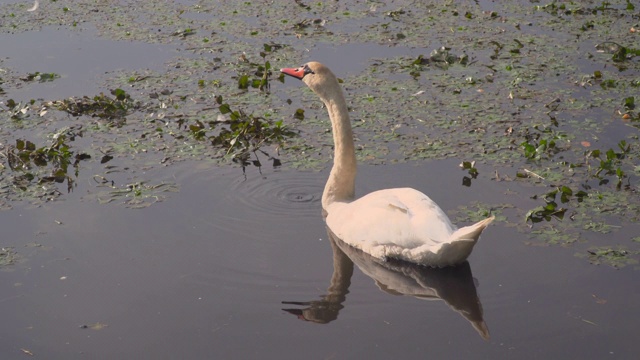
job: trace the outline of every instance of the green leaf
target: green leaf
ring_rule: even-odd
[[[613,54],[612,59],[615,62],[622,62],[626,60],[627,58],[627,48],[626,48],[622,46]]]
[[[116,99],[121,101],[126,99],[126,95],[127,95],[125,91],[119,88],[115,89],[112,93],[116,98]]]
[[[536,151],[536,147],[532,145],[527,142],[524,142],[520,144],[523,147],[525,155],[525,157],[529,159],[533,159],[535,157]]]
[[[635,107],[635,98],[632,96],[631,96],[624,99],[624,107],[629,110],[633,110]]]
[[[238,87],[241,89],[247,89],[249,86],[249,76],[245,74],[240,77],[238,81]]]
[[[219,110],[223,115],[228,113],[232,111],[231,110],[230,106],[226,103],[219,105]],[[219,100],[222,101],[222,99]]]

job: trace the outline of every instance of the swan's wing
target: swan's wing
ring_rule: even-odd
[[[351,203],[334,203],[328,208],[327,224],[334,234],[344,241],[377,257],[381,257],[381,254],[375,254],[374,249],[380,250],[380,246],[387,247],[399,247],[403,249],[409,249],[432,246],[439,247],[440,243],[447,241],[454,228],[447,216],[431,199],[419,191],[408,188],[401,188],[377,191],[369,194]]]

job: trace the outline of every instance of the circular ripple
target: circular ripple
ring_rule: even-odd
[[[290,194],[285,194],[285,199],[291,202],[296,202],[305,203],[314,202],[315,198],[317,197],[313,194],[301,193],[288,193]]]
[[[324,179],[322,174],[300,172],[296,173],[282,172],[277,172],[266,175],[256,176],[247,176],[247,178],[233,182],[231,192],[227,198],[228,201],[239,202],[238,206],[244,206],[248,212],[256,212],[262,215],[268,214],[280,216],[320,216],[322,212],[321,205],[321,198],[324,185]]]

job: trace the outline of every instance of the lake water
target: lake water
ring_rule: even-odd
[[[231,163],[216,165],[209,161],[187,160],[164,166],[139,166],[143,152],[113,160],[123,172],[112,174],[121,187],[134,178],[160,179],[177,191],[150,195],[163,200],[138,210],[123,205],[124,195],[104,204],[103,185],[95,175],[105,173],[95,154],[92,162],[82,165],[73,190],[47,203],[3,198],[4,210],[0,211],[0,248],[16,256],[14,263],[0,267],[1,359],[125,359],[380,359],[391,358],[476,359],[565,359],[569,358],[632,359],[640,352],[637,336],[640,296],[637,268],[594,265],[576,253],[585,254],[585,246],[555,246],[535,241],[512,221],[496,221],[484,233],[467,263],[455,268],[429,269],[394,263],[380,263],[331,239],[322,217],[320,199],[328,171],[297,170],[285,165],[240,168]],[[135,41],[118,41],[99,36],[91,24],[82,32],[46,27],[42,30],[1,34],[3,79],[7,80],[12,74],[46,70],[62,75],[51,83],[10,85],[0,100],[58,99],[102,92],[104,79],[123,69],[162,71],[184,49],[179,46]],[[360,195],[382,188],[409,186],[425,192],[447,212],[452,213],[472,203],[513,203],[502,211],[512,220],[540,203],[530,197],[541,192],[526,183],[493,180],[491,172],[512,170],[510,165],[485,166],[471,186],[463,186],[459,158],[360,166],[356,189]],[[309,56],[335,65],[339,74],[357,74],[378,51],[390,57],[425,53],[411,46],[389,48],[380,44],[332,45],[310,45]],[[18,129],[2,125],[0,144],[5,152],[18,136],[38,133],[39,129]],[[618,232],[597,238],[637,236],[638,224],[630,225]],[[272,84],[272,92],[279,97],[302,84]],[[3,179],[12,173],[5,162],[0,170]],[[3,197],[13,189],[7,185],[2,190]],[[18,2],[0,1],[4,7]],[[91,137],[77,140],[91,144]],[[3,113],[2,121],[12,121]]]
[[[384,292],[356,266],[339,307],[325,324],[301,320],[283,309],[307,309],[311,304],[285,304],[281,302],[317,302],[327,295],[334,269],[334,255],[321,217],[319,199],[326,172],[250,171],[246,180],[239,169],[199,170],[192,164],[182,164],[181,191],[165,201],[141,211],[83,201],[77,191],[54,206],[16,209],[2,213],[3,243],[26,255],[26,260],[1,273],[3,320],[1,340],[6,359],[22,358],[21,347],[50,359],[91,358],[385,358],[391,356],[450,358],[536,358],[591,357],[633,358],[638,346],[634,342],[639,295],[635,283],[636,272],[593,266],[571,255],[573,250],[526,246],[521,234],[497,224],[487,230],[469,260],[470,273],[446,277],[439,283],[437,270],[423,269],[421,276],[399,275],[403,279],[436,278],[422,283],[434,292],[431,299]],[[439,190],[459,181],[460,173],[446,171],[442,163],[434,162],[419,166],[401,165],[362,168],[358,188],[362,191],[385,187],[398,180],[394,174],[403,174],[402,183],[431,191],[435,200],[452,208],[469,198],[488,200],[501,190],[495,183],[483,182],[481,194],[459,186],[457,197]],[[475,308],[474,289],[491,339],[484,340],[464,315]],[[397,279],[385,285],[402,289]],[[442,167],[437,179],[429,174]],[[370,259],[361,266],[374,266]]]

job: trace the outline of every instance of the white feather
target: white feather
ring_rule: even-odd
[[[27,9],[27,11],[32,12],[37,10],[39,6],[39,2],[40,1],[36,0],[35,1],[34,5],[31,8]]]

